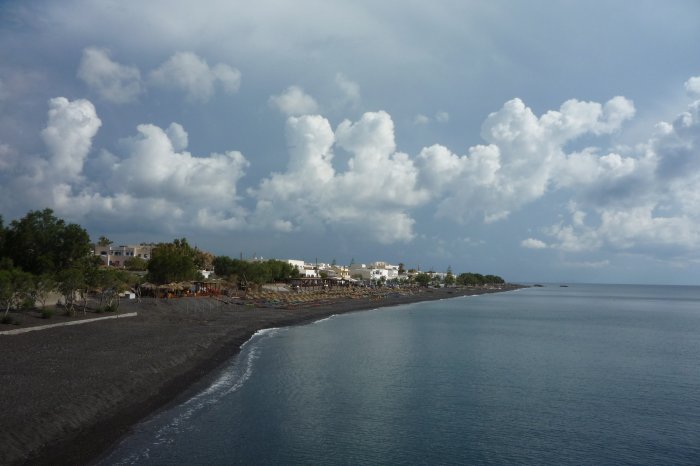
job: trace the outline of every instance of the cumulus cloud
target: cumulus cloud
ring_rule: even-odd
[[[466,221],[478,213],[486,223],[505,219],[513,211],[542,197],[556,180],[561,167],[566,165],[565,145],[585,134],[599,135],[617,131],[623,122],[634,115],[634,105],[623,97],[616,97],[604,104],[571,100],[564,103],[558,111],[550,111],[538,117],[519,99],[508,100],[500,110],[489,115],[482,127],[482,137],[488,144],[472,146],[467,155],[456,155],[440,144],[423,149],[418,157],[422,180],[428,185],[438,201],[438,216]]]
[[[700,162],[697,155],[700,150],[700,101],[695,101],[671,123],[663,122],[657,125],[657,132],[645,143],[638,146],[636,153],[625,156],[614,153],[599,156],[594,149],[568,155],[559,167],[557,183],[560,187],[573,189],[573,197],[579,200],[572,210],[570,220],[550,227],[547,232],[552,239],[551,246],[564,251],[577,253],[606,248],[615,251],[624,251],[648,254],[662,254],[666,257],[690,257],[700,246]]]
[[[409,212],[410,208],[424,203],[429,195],[417,185],[417,169],[407,154],[396,152],[393,121],[386,112],[367,112],[358,122],[344,121],[333,131],[328,120],[320,116],[290,117],[287,122],[286,135],[290,151],[290,158],[286,172],[273,174],[261,182],[259,188],[250,191],[257,200],[254,222],[259,226],[265,225],[285,231],[315,228],[329,228],[344,231],[357,231],[376,241],[387,243],[410,240],[414,237],[413,227],[415,223]],[[339,171],[333,165],[333,148],[343,149],[351,155],[345,171]]]
[[[49,162],[51,166],[51,178],[67,181],[74,181],[80,176],[84,162],[92,146],[92,140],[102,123],[98,117],[94,106],[90,101],[82,99],[70,101],[62,96],[49,100],[48,124],[41,134],[43,140],[50,152]]]
[[[186,150],[187,134],[181,125],[173,123],[166,130],[150,123],[137,126],[137,134],[121,141],[122,152],[118,154],[101,153],[101,157],[108,162],[102,165],[102,176],[106,179],[98,185],[85,183],[78,189],[61,185],[55,186],[52,192],[54,206],[73,215],[100,218],[107,224],[127,220],[138,223],[140,228],[154,228],[176,232],[185,230],[216,231],[245,228],[245,211],[239,205],[236,184],[244,175],[249,163],[240,152],[232,151],[211,154],[203,157],[194,155]]]
[[[135,135],[119,142],[120,151],[115,154],[102,150],[92,153],[92,140],[101,124],[93,105],[87,100],[69,101],[62,97],[49,100],[49,119],[42,134],[48,153],[32,157],[14,158],[11,148],[0,144],[0,175],[4,176],[0,189],[3,206],[7,207],[7,199],[18,199],[7,193],[22,193],[22,200],[34,205],[48,206],[75,219],[86,218],[97,219],[104,225],[119,228],[129,224],[142,228],[177,233],[195,230],[241,229],[246,225],[246,211],[240,206],[237,185],[250,164],[240,152],[232,151],[196,156],[187,151],[188,134],[180,124],[173,123],[165,129],[151,124],[140,124]],[[13,176],[5,176],[11,168]]]
[[[211,98],[217,85],[222,87],[224,92],[231,94],[238,92],[241,80],[241,75],[240,71],[226,64],[218,63],[212,67],[202,58],[191,52],[178,52],[150,73],[150,83],[164,88],[184,91],[190,101],[199,102],[206,102]]]
[[[304,92],[302,88],[298,86],[291,86],[282,93],[278,95],[271,96],[268,101],[270,105],[286,115],[291,116],[296,116],[316,113],[319,107],[314,98]]]
[[[543,249],[547,248],[547,244],[544,242],[540,240],[532,238],[528,238],[522,241],[521,242],[521,246],[525,248],[532,249]]]
[[[248,163],[241,153],[232,151],[221,154],[214,153],[206,157],[195,157],[181,146],[186,140],[186,134],[180,125],[173,123],[167,131],[150,124],[144,124],[137,127],[138,134],[122,142],[127,154],[115,168],[125,192],[141,197],[149,198],[160,197],[185,203],[191,202],[195,205],[225,207],[233,203],[236,198],[235,184],[243,175]],[[168,133],[178,135],[175,143]]]
[[[46,126],[40,133],[48,152],[35,155],[25,154],[19,155],[16,150],[6,145],[0,145],[0,207],[7,209],[15,209],[17,205],[42,206],[50,205],[53,198],[53,192],[56,187],[63,186],[70,191],[72,185],[80,185],[85,183],[83,168],[92,147],[92,141],[102,123],[96,113],[95,108],[90,101],[82,99],[71,101],[63,97],[57,97],[49,100],[48,120]]]
[[[143,90],[139,68],[119,64],[111,60],[107,50],[94,47],[84,49],[77,76],[99,95],[102,99],[119,104],[135,101]]]
[[[687,93],[693,96],[700,96],[700,76],[696,77],[692,77],[685,82],[685,89]]]
[[[184,128],[180,124],[173,122],[165,131],[175,151],[182,151],[186,149],[188,145],[188,135]]]
[[[408,242],[416,236],[416,212],[425,205],[436,206],[436,216],[460,222],[497,222],[552,192],[569,201],[569,214],[543,230],[543,238],[526,238],[519,246],[535,250],[552,249],[574,255],[599,250],[632,253],[655,250],[681,257],[700,247],[700,101],[694,102],[673,121],[657,124],[656,132],[645,144],[606,150],[594,146],[571,151],[572,142],[585,136],[588,143],[598,136],[614,133],[636,112],[631,101],[618,96],[604,103],[569,100],[558,109],[536,115],[521,99],[512,99],[486,118],[482,127],[483,142],[459,154],[438,143],[424,148],[413,157],[398,150],[392,116],[382,111],[364,113],[357,121],[344,120],[334,128],[325,117],[304,112],[318,109],[315,101],[308,102],[302,89],[292,87],[269,102],[287,113],[303,113],[288,117],[284,131],[290,155],[285,169],[265,177],[245,192],[255,209],[245,211],[238,187],[250,162],[236,150],[199,156],[188,153],[189,134],[178,122],[164,128],[151,124],[138,125],[136,134],[121,141],[118,152],[92,151],[92,142],[101,124],[90,101],[59,98],[49,101],[49,118],[42,135],[48,153],[37,157],[18,157],[11,147],[0,144],[0,169],[16,173],[11,184],[78,215],[126,218],[135,209],[144,223],[226,229],[271,229],[282,232],[323,230],[360,235],[383,243]],[[86,172],[99,173],[99,177],[86,176]]]

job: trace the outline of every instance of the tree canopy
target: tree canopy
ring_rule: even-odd
[[[41,211],[30,211],[26,216],[19,220],[12,221],[7,228],[3,228],[0,255],[11,260],[14,266],[24,271],[37,275],[56,272],[69,267],[79,260],[89,255],[91,246],[88,233],[79,225],[71,223],[67,224],[64,220],[54,217],[52,209],[45,209]]]
[[[474,286],[492,284],[502,284],[506,282],[499,276],[495,275],[484,275],[477,273],[461,273],[456,279],[457,284],[461,285]]]
[[[202,277],[196,264],[197,250],[189,245],[186,239],[181,239],[176,239],[171,243],[159,243],[153,250],[148,265],[148,280],[157,284],[163,284],[175,282],[195,280]]]
[[[217,256],[213,262],[214,270],[217,276],[224,277],[230,277],[235,276],[240,280],[244,279],[248,281],[258,284],[268,283],[298,277],[298,272],[296,268],[287,262],[276,260],[270,260],[258,262],[252,262],[236,259],[232,259],[227,256]]]

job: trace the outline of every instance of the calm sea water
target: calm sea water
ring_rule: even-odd
[[[311,325],[260,332],[248,343],[213,386],[186,403],[141,425],[102,464],[577,464],[700,464],[700,287],[571,285],[524,289],[514,292],[437,301],[332,317]]]

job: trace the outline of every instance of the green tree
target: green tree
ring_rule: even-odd
[[[39,302],[42,308],[46,308],[46,302],[50,294],[51,293],[56,290],[57,284],[53,276],[49,274],[42,274],[44,275],[34,277],[34,285],[32,291],[32,295],[35,302]]]
[[[452,270],[450,266],[449,265],[445,276],[444,282],[446,286],[450,286],[454,285],[456,280],[454,274],[453,276]]]
[[[133,271],[143,271],[147,270],[148,265],[148,261],[140,257],[130,257],[124,261],[124,266],[126,270]]]
[[[200,249],[195,248],[195,252],[194,259],[195,263],[199,270],[212,270],[213,266],[214,255],[208,252],[199,250]]]
[[[100,236],[97,243],[98,246],[107,247],[114,243],[108,238],[104,236]]]
[[[457,284],[465,286],[478,286],[483,285],[488,283],[486,279],[482,274],[476,273],[461,273],[457,278]]]
[[[96,294],[99,299],[98,310],[116,310],[119,305],[119,294],[129,288],[130,277],[128,273],[121,270],[100,268],[94,271],[89,282],[90,291]]]
[[[495,275],[485,275],[484,278],[485,283],[490,284],[504,284],[505,280],[499,276]]]
[[[64,299],[64,303],[68,314],[74,314],[76,302],[78,297],[85,297],[87,282],[85,276],[85,271],[79,267],[71,267],[60,271],[56,276],[58,284],[58,289]]]
[[[11,309],[18,309],[23,301],[30,295],[33,284],[33,279],[32,275],[15,268],[16,269],[0,270],[0,304],[4,309],[4,317],[6,317]]]
[[[160,243],[153,249],[151,258],[148,263],[148,280],[157,284],[163,284],[175,282],[195,280],[201,278],[199,271],[195,262],[196,250],[190,246],[185,238],[180,239],[176,239],[171,243]]]
[[[298,270],[288,262],[275,260],[269,260],[261,262],[251,262],[238,259],[232,259],[226,256],[218,256],[213,260],[213,264],[216,275],[221,277],[228,278],[237,277],[246,281],[258,284],[270,283],[277,281],[283,281],[290,278],[295,278],[299,276]]]
[[[71,266],[77,261],[87,256],[91,249],[89,237],[86,231],[77,224],[66,224],[64,220],[56,218],[50,208],[42,211],[31,211],[22,219],[13,221],[5,231],[4,248],[4,256],[10,258],[15,266],[27,272],[37,275],[48,273],[54,273]]]
[[[428,286],[431,280],[431,276],[426,273],[423,272],[416,274],[414,278],[415,282],[419,284],[421,286]]]

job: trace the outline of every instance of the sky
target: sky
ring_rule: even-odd
[[[185,236],[191,244],[218,255],[365,263],[380,260],[422,270],[492,273],[514,282],[700,284],[700,3],[695,1],[417,1],[211,0],[192,2],[109,0],[6,0],[0,4],[0,212],[6,224],[32,210],[52,208],[57,216],[85,227],[94,240],[105,235],[118,244],[167,241]]]

